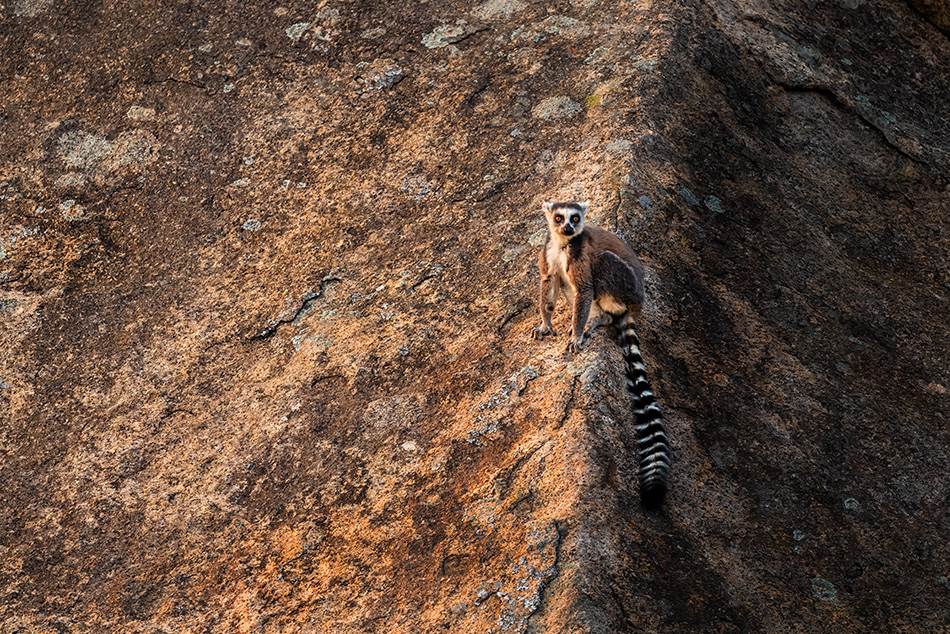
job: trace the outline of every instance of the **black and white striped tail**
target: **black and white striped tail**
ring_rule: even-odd
[[[661,413],[646,375],[646,370],[640,350],[638,337],[632,325],[632,320],[628,314],[623,317],[621,323],[621,343],[627,366],[627,389],[634,399],[635,424],[640,455],[639,483],[642,503],[649,508],[657,508],[663,503],[667,490],[671,459]]]

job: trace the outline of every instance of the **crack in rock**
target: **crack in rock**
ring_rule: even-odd
[[[251,341],[256,341],[269,338],[276,333],[280,325],[292,323],[309,307],[310,303],[321,296],[327,284],[331,282],[338,281],[343,279],[335,275],[331,274],[321,278],[319,289],[315,291],[308,292],[303,296],[301,306],[289,317],[279,317],[270,321],[267,326],[260,330],[256,333],[247,338]]]

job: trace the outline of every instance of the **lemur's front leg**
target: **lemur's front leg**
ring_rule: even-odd
[[[542,275],[541,281],[540,302],[540,308],[542,323],[539,327],[532,329],[532,337],[538,340],[542,340],[548,336],[556,336],[557,334],[552,325],[552,316],[560,291],[560,280],[551,275]]]
[[[588,319],[593,299],[593,289],[588,287],[578,288],[574,298],[572,329],[572,336],[567,345],[568,351],[576,353],[582,348],[585,336],[584,329]]]

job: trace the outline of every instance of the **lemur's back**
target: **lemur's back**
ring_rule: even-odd
[[[616,235],[596,226],[585,226],[585,232],[589,232],[591,249],[594,254],[592,258],[592,276],[595,286],[595,295],[606,293],[615,297],[631,310],[638,312],[644,300],[644,269],[632,248]]]
[[[642,277],[643,271],[643,267],[635,253],[629,245],[616,235],[599,227],[592,225],[585,225],[585,231],[590,233],[592,246],[597,251],[604,250],[608,250],[616,254],[634,269],[635,274]]]

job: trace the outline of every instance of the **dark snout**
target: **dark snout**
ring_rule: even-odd
[[[574,234],[575,233],[575,229],[572,225],[568,224],[563,227],[561,231],[563,235],[570,236]]]

